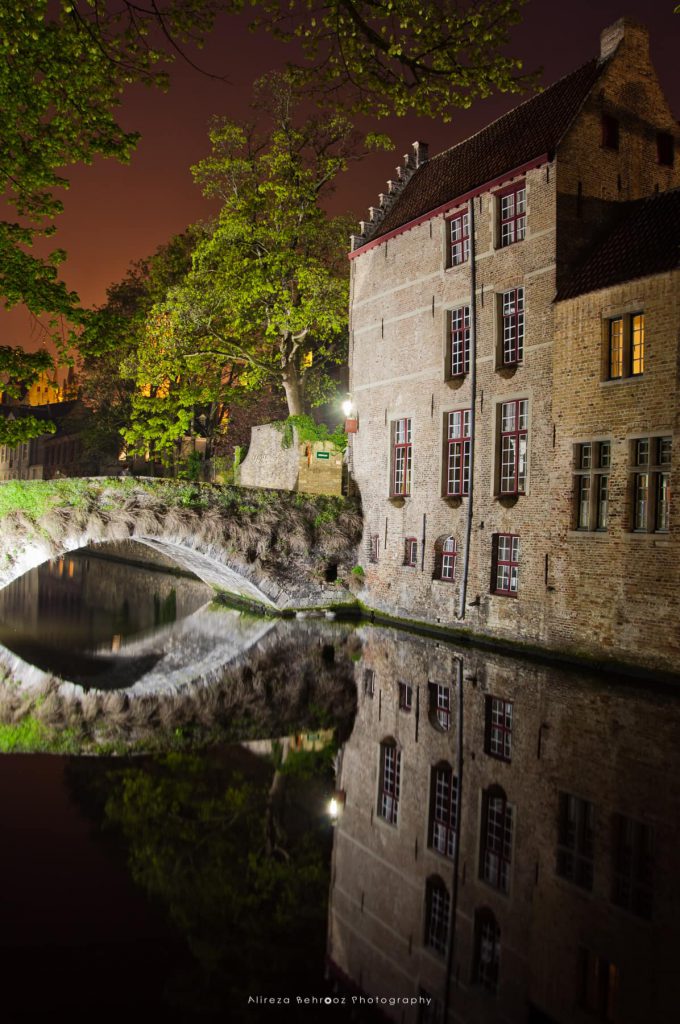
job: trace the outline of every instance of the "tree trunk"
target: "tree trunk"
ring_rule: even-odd
[[[304,411],[299,377],[295,368],[291,367],[284,374],[282,380],[288,407],[289,415],[293,416],[302,415]]]

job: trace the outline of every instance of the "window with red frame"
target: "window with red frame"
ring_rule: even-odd
[[[485,745],[486,753],[501,760],[511,761],[512,745],[513,703],[494,697],[486,697],[486,726]]]
[[[469,372],[470,350],[470,307],[466,305],[450,311],[449,315],[450,323],[450,376],[453,378],[462,376]]]
[[[499,214],[500,228],[499,235],[500,247],[505,247],[524,239],[526,235],[526,189],[525,182],[520,182],[505,190],[497,195]]]
[[[391,495],[395,497],[401,497],[410,495],[411,489],[412,467],[412,421],[408,418],[402,418],[393,422],[392,427],[392,484]]]
[[[380,778],[378,800],[378,815],[390,824],[396,825],[398,820],[398,809],[400,793],[400,769],[401,753],[393,739],[387,739],[380,744]]]
[[[500,786],[493,786],[483,793],[482,816],[482,826],[480,850],[480,878],[494,888],[504,893],[509,893],[512,853],[513,809],[507,802],[505,793]]]
[[[455,267],[467,261],[469,257],[470,244],[469,231],[469,214],[467,210],[451,218],[448,222],[449,239],[448,258],[450,267]]]
[[[517,535],[499,534],[494,536],[494,544],[492,578],[492,589],[495,594],[508,596],[516,596],[518,592],[519,562],[520,556],[520,541]]]
[[[415,567],[417,564],[417,555],[418,543],[416,538],[408,537],[405,540],[404,555],[404,566]]]
[[[525,493],[526,485],[528,433],[528,400],[524,399],[502,403],[500,417],[500,481],[499,494],[504,495],[517,495]]]
[[[503,292],[501,296],[502,336],[502,366],[513,366],[522,362],[525,327],[524,288],[518,287]]]
[[[453,858],[458,811],[458,781],[448,763],[442,762],[431,769],[431,793],[429,842],[430,848],[446,857]]]
[[[460,497],[469,495],[470,479],[471,447],[471,409],[454,411],[447,414],[446,486],[445,493],[447,497]]]

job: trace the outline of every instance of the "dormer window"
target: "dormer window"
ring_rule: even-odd
[[[617,118],[609,114],[603,114],[601,123],[602,131],[602,147],[608,149],[619,151],[619,122]]]

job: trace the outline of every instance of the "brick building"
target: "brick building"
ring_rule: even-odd
[[[646,30],[624,18],[602,33],[601,55],[458,145],[431,159],[420,142],[351,246],[350,387],[360,426],[351,443],[351,469],[361,492],[365,517],[363,549],[367,603],[382,610],[532,644],[670,668],[678,648],[670,625],[677,622],[675,559],[678,509],[670,506],[672,464],[677,455],[678,267],[677,220],[680,168],[675,152],[679,133],[650,63]],[[608,509],[598,520],[595,491],[611,483]],[[635,256],[636,232],[652,243]],[[666,219],[677,227],[658,235],[657,226]],[[594,270],[597,248],[608,272]],[[654,262],[655,231],[663,258]]]
[[[675,723],[666,697],[601,678],[471,649],[462,650],[372,627],[362,631],[363,659],[357,666],[358,706],[353,733],[343,750],[338,778],[346,803],[335,830],[327,948],[331,970],[365,996],[384,998],[380,1007],[389,1019],[405,1024],[457,1021],[467,1024],[583,1024],[592,1019],[627,1024],[671,1020],[675,1012],[675,953],[680,938],[677,875],[678,788],[667,783],[680,769]],[[421,996],[432,999],[431,1005],[410,1005]]]

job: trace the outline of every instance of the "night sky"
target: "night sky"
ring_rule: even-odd
[[[201,197],[188,168],[208,153],[207,126],[212,114],[241,118],[246,115],[253,80],[273,68],[282,67],[291,51],[264,33],[250,34],[244,18],[223,16],[203,50],[190,55],[207,71],[227,77],[225,82],[201,74],[179,60],[174,66],[172,86],[167,93],[132,86],[119,113],[125,129],[141,132],[141,140],[129,166],[99,159],[91,166],[67,169],[71,183],[55,242],[70,254],[62,275],[87,306],[103,302],[107,286],[122,277],[130,263],[149,254],[190,223],[210,217],[215,208]],[[527,70],[543,67],[542,82],[549,84],[599,53],[599,31],[625,14],[647,25],[650,29],[652,58],[674,113],[680,114],[680,77],[677,73],[680,15],[673,15],[674,0],[576,0],[569,3],[533,0],[528,5],[509,52],[522,58]],[[456,116],[452,125],[411,117],[380,122],[377,126],[391,135],[397,145],[394,153],[378,153],[351,167],[340,182],[332,202],[333,212],[351,211],[357,218],[364,217],[414,139],[429,141],[431,155],[456,143],[520,102],[523,97],[501,96],[480,103]],[[20,344],[32,350],[42,343],[42,331],[24,310],[0,314],[0,344]]]

